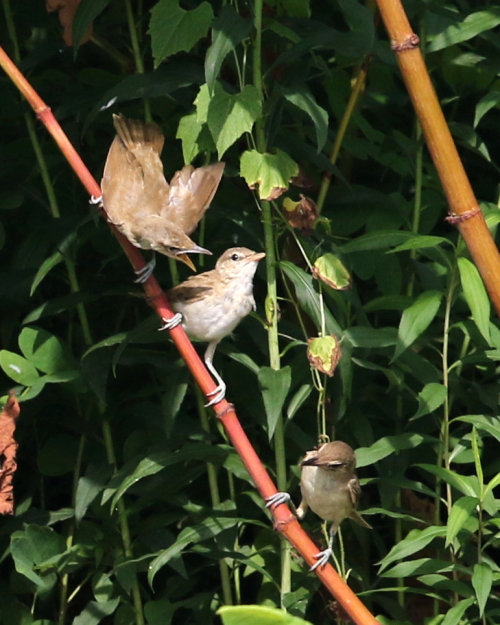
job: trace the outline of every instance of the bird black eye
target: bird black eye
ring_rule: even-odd
[[[239,260],[239,255],[237,253],[233,253],[231,256],[231,260],[235,261]]]

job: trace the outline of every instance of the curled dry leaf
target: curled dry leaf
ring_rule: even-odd
[[[320,280],[335,290],[345,290],[351,288],[351,277],[348,271],[340,260],[333,254],[328,253],[320,257],[316,260],[312,269],[312,273],[315,278]]]
[[[292,227],[299,229],[306,235],[311,234],[313,227],[318,215],[316,205],[314,201],[302,194],[300,194],[301,201],[295,202],[289,198],[285,198],[282,205],[282,210],[283,214]]]
[[[265,201],[272,201],[276,199],[280,196],[285,192],[287,191],[287,188],[283,187],[273,187],[270,194],[266,197],[261,199]],[[249,185],[250,190],[255,190],[257,189],[257,185]]]
[[[327,335],[308,339],[307,356],[311,365],[322,373],[324,373],[331,377],[333,376],[338,363],[341,357],[340,345],[338,339],[333,335]]]
[[[16,420],[20,413],[19,403],[12,392],[0,415],[0,459],[1,463],[0,474],[0,514],[13,514],[14,510],[14,502],[12,481],[17,467],[16,460],[17,443],[14,438],[14,434],[16,426]]]
[[[46,0],[46,9],[48,12],[59,11],[59,19],[63,29],[63,38],[67,46],[73,46],[73,40],[72,36],[73,22],[76,11],[81,0]],[[88,41],[92,35],[92,26],[90,26],[85,33],[81,42],[82,44]]]

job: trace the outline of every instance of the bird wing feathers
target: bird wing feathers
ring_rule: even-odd
[[[181,284],[167,291],[167,299],[173,304],[177,302],[181,303],[197,301],[207,296],[213,291],[213,287],[209,285],[211,284],[210,275],[214,272],[211,271],[191,276]]]
[[[185,231],[188,235],[192,233],[208,208],[219,185],[225,165],[220,162],[215,164],[195,169],[192,165],[187,165],[175,174],[171,181],[168,195],[164,195],[161,216],[175,223]]]

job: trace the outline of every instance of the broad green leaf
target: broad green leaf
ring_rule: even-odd
[[[106,602],[89,601],[81,613],[74,618],[71,625],[98,625],[105,617],[114,614],[121,600],[119,596]]]
[[[17,571],[35,583],[41,590],[46,589],[47,585],[52,585],[56,578],[45,579],[40,575],[44,565],[49,568],[54,568],[54,565],[49,565],[49,561],[63,553],[66,549],[63,537],[56,533],[53,529],[32,524],[25,527],[23,531],[14,532],[11,537],[10,549],[15,565]]]
[[[231,145],[243,134],[251,131],[255,121],[262,113],[262,103],[257,89],[252,85],[246,85],[241,92],[233,95],[226,92],[219,83],[215,83],[214,92],[209,104],[207,122],[217,149],[219,159]]]
[[[184,116],[180,119],[178,129],[176,134],[176,138],[182,141],[183,158],[185,163],[189,163],[200,153],[204,151],[215,151],[215,145],[206,123],[200,123],[196,113]]]
[[[443,404],[446,399],[447,393],[447,388],[443,385],[439,383],[431,383],[426,384],[418,396],[419,406],[416,412],[411,419],[414,420],[430,413],[436,410]]]
[[[84,476],[79,478],[75,498],[75,516],[77,523],[83,518],[89,506],[94,500],[98,494],[102,491],[112,472],[112,468],[108,465],[90,464],[87,468]]]
[[[22,331],[18,339],[20,348],[25,357],[38,369],[48,374],[52,374],[76,364],[66,357],[65,350],[62,344],[57,337],[41,328],[33,327],[25,327]]]
[[[454,565],[449,562],[451,561],[436,559],[438,558],[421,558],[416,560],[411,559],[407,561],[401,562],[390,569],[380,573],[381,577],[395,578],[413,576],[417,576],[442,572],[448,572],[454,570]]]
[[[486,432],[500,442],[500,423],[499,418],[482,415],[467,415],[465,416],[457,417],[456,420],[472,424],[474,426],[478,429]]]
[[[74,51],[74,57],[76,58],[79,47],[83,37],[88,28],[91,26],[96,17],[106,8],[110,0],[82,0],[77,6],[72,25],[72,35]]]
[[[287,410],[287,418],[292,419],[296,413],[303,404],[309,397],[313,389],[313,384],[302,384],[293,396],[290,401]]]
[[[469,477],[460,475],[450,470],[437,466],[423,463],[415,465],[435,475],[458,490],[463,494],[472,497],[479,497],[479,492],[477,492],[477,480],[474,484]]]
[[[301,618],[294,616],[284,610],[267,606],[251,605],[242,605],[238,606],[224,606],[218,609],[217,613],[221,618],[223,625],[311,625],[309,621],[306,621]]]
[[[482,617],[484,612],[485,606],[491,590],[493,578],[493,573],[490,564],[487,562],[475,563],[472,578],[472,585],[475,591],[479,607],[480,615]]]
[[[446,537],[446,528],[440,525],[432,525],[431,527],[427,527],[423,530],[414,529],[404,538],[397,543],[381,561],[381,566],[380,570],[382,571],[392,562],[406,558],[423,549],[436,538]]]
[[[415,433],[404,433],[397,435],[384,437],[378,440],[369,447],[361,447],[356,450],[357,467],[361,467],[373,464],[397,451],[414,448],[418,446],[425,440],[425,436]]]
[[[307,114],[311,119],[314,125],[316,134],[317,151],[320,152],[323,148],[326,142],[328,130],[328,114],[326,110],[319,106],[314,97],[307,87],[305,82],[292,87],[282,88],[283,95],[288,101]]]
[[[437,291],[424,291],[415,301],[411,306],[404,311],[400,323],[398,333],[398,341],[392,361],[396,360],[430,325],[438,311],[442,297],[442,293]]]
[[[273,199],[277,197],[288,188],[291,179],[298,174],[298,166],[286,153],[276,148],[276,153],[272,154],[268,153],[262,154],[256,150],[248,150],[243,153],[240,160],[241,175],[245,180],[249,187],[259,186],[259,197],[264,200],[269,199]]]
[[[333,254],[327,253],[316,259],[313,266],[312,271],[313,276],[326,284],[336,290],[343,290],[351,288],[351,276],[340,259]]]
[[[481,98],[476,106],[474,122],[474,129],[478,125],[484,115],[492,108],[496,107],[500,102],[500,91],[489,91]]]
[[[427,235],[415,235],[411,238],[386,253],[396,253],[402,251],[424,249],[437,246],[445,243],[452,244],[452,242],[446,238]]]
[[[344,254],[365,251],[369,251],[388,248],[394,246],[400,245],[413,237],[412,233],[396,230],[378,230],[361,236],[341,246],[340,251]]]
[[[16,382],[25,386],[32,386],[38,381],[40,376],[33,364],[21,356],[12,352],[3,349],[0,353],[0,365],[6,375]]]
[[[242,18],[235,10],[233,6],[229,4],[224,4],[219,14],[214,20],[212,26],[212,43],[207,52],[205,58],[205,77],[210,93],[213,93],[214,86],[223,62],[228,53],[232,50],[244,39],[249,35],[253,23],[251,18]]]
[[[490,344],[490,331],[489,327],[490,311],[490,301],[480,275],[474,264],[464,257],[458,258],[458,264],[463,292],[475,323],[488,344]]]
[[[203,522],[198,524],[186,527],[179,535],[176,542],[154,559],[149,566],[148,575],[148,580],[151,585],[157,572],[173,558],[181,553],[191,542],[198,543],[216,536],[225,530],[232,528],[240,523],[242,519],[237,516],[228,516],[227,506],[219,509],[214,507],[212,515],[205,518]]]
[[[469,14],[463,21],[449,26],[442,32],[436,36],[427,48],[430,53],[456,44],[468,40],[485,31],[491,30],[500,23],[500,8],[493,6],[487,10]]]
[[[321,322],[322,318],[321,303],[317,292],[314,287],[313,279],[310,274],[288,261],[282,261],[278,265],[292,282],[295,288],[295,292],[300,304],[303,309],[311,318],[315,324],[318,332],[322,332]],[[340,327],[330,312],[328,308],[324,307],[325,329],[325,333],[332,334],[341,337],[343,333]]]
[[[382,348],[395,345],[397,341],[397,332],[396,328],[373,328],[366,326],[354,326],[345,331],[344,339],[349,341],[354,347],[369,348]]]
[[[151,37],[152,50],[155,61],[155,69],[166,58],[181,51],[189,52],[198,41],[208,33],[213,17],[213,11],[211,5],[207,2],[203,2],[191,11],[185,11],[180,6],[178,0],[161,0],[152,8],[149,30]]]
[[[258,377],[260,387],[266,412],[269,440],[273,436],[276,424],[282,412],[283,407],[291,385],[291,368],[287,366],[279,370],[275,370],[269,367],[262,367],[259,372]]]
[[[464,496],[457,500],[453,505],[447,521],[447,529],[445,547],[448,547],[454,540],[469,518],[472,513],[477,507],[479,503],[479,499],[476,497]]]
[[[449,610],[442,621],[441,621],[440,625],[459,625],[464,614],[467,609],[474,604],[474,598],[467,598],[460,601]]]

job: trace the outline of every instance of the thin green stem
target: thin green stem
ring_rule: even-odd
[[[276,262],[276,245],[272,221],[272,208],[270,202],[262,201],[262,218],[266,258],[266,267],[268,291],[266,302],[266,315],[268,326],[268,342],[270,358],[270,368],[280,370],[280,358],[278,334],[278,312]],[[254,0],[254,24],[255,34],[252,58],[253,64],[253,83],[263,101],[264,95],[264,88],[262,74],[262,26],[263,0]],[[283,419],[281,414],[276,424],[273,440],[275,454],[277,485],[279,491],[286,491],[287,485],[287,470],[286,463]],[[291,556],[290,545],[285,538],[281,536],[280,541],[281,565],[281,604],[284,605],[284,598],[291,590]],[[266,143],[264,119],[262,117],[257,120],[255,127],[257,149],[263,154],[266,149]]]
[[[133,12],[131,0],[125,0],[125,6],[133,55],[137,73],[144,74],[145,70],[140,48],[139,40],[137,32],[135,20]],[[148,98],[143,98],[144,106],[145,119],[148,123],[152,121],[152,117],[150,101]]]
[[[219,560],[219,567],[221,580],[223,600],[226,605],[233,605],[229,567],[225,560]],[[206,462],[211,502],[213,507],[219,506],[221,502],[217,478],[216,465]],[[202,428],[207,432],[210,432],[209,422],[204,404],[204,397],[200,389],[196,386],[197,407]]]

